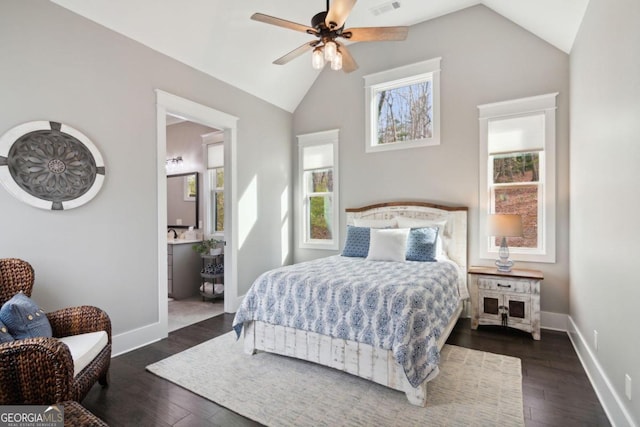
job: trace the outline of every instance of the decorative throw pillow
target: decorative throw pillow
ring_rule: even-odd
[[[369,251],[370,235],[370,229],[367,227],[357,227],[348,225],[347,228],[347,235],[345,245],[342,254],[343,256],[352,257],[366,257]]]
[[[366,259],[374,261],[388,261],[405,262],[407,242],[410,229],[370,229],[370,240],[369,253]]]
[[[448,242],[448,238],[445,234],[446,224],[447,224],[446,220],[438,220],[418,219],[398,216],[396,219],[400,228],[411,228],[436,227],[439,229],[436,245],[435,257],[438,258],[442,256],[446,256]]]
[[[9,333],[7,328],[5,324],[1,321],[0,322],[0,344],[7,342],[10,342],[15,340],[11,334]]]
[[[432,262],[437,260],[435,259],[436,247],[436,243],[438,235],[438,227],[425,227],[423,228],[412,228],[410,231],[407,242],[406,259],[412,261]]]
[[[14,296],[4,304],[0,310],[0,319],[6,326],[10,334],[16,339],[20,339],[36,337],[52,337],[52,330],[50,324],[44,311],[37,306],[28,296],[21,292]]]

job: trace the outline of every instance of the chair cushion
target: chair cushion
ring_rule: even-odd
[[[105,347],[108,343],[108,337],[106,331],[97,331],[99,332],[94,332],[58,338],[58,340],[67,345],[70,351],[74,365],[74,377],[84,369]]]
[[[10,334],[16,339],[20,339],[40,337],[52,337],[52,330],[48,319],[44,311],[38,307],[36,303],[23,293],[19,292],[4,304],[0,310],[0,319],[6,326]]]
[[[1,321],[0,322],[0,343],[10,342],[15,340],[11,334],[9,333],[8,329],[5,324]]]

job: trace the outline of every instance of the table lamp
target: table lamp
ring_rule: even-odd
[[[493,214],[489,216],[489,235],[502,238],[499,253],[499,258],[496,262],[497,269],[501,272],[510,272],[513,265],[513,261],[509,260],[509,251],[506,240],[506,237],[522,237],[523,233],[521,216],[516,214]]]

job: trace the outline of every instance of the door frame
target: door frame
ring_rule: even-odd
[[[223,112],[181,97],[156,89],[157,125],[157,157],[156,161],[157,177],[157,215],[158,291],[159,323],[164,336],[168,336],[168,315],[167,282],[168,278],[167,263],[167,214],[166,205],[167,201],[166,162],[166,117],[167,113],[181,117],[187,120],[224,131],[224,150],[225,174],[231,179],[225,179],[225,217],[224,221],[226,245],[225,252],[231,256],[225,256],[225,272],[224,278],[225,288],[224,311],[228,313],[235,312],[239,303],[237,288],[237,220],[237,192],[234,184],[237,180],[237,126],[238,118]]]

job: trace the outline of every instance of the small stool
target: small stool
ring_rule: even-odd
[[[74,426],[83,427],[109,427],[106,423],[75,401],[67,401],[59,403],[64,407],[64,423],[65,427],[76,427]]]

